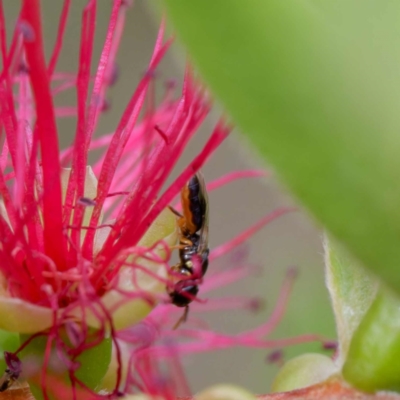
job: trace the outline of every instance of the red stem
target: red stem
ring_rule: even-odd
[[[50,84],[44,57],[43,40],[41,28],[40,0],[24,0],[21,16],[21,23],[27,24],[27,29],[33,30],[24,36],[24,46],[30,73],[30,79],[36,106],[37,119],[35,128],[38,134],[40,145],[43,175],[43,208],[44,242],[46,254],[52,258],[60,270],[65,269],[64,246],[62,219],[62,200],[60,176],[59,151],[57,132],[54,109],[50,89]]]

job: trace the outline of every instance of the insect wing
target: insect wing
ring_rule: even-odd
[[[209,221],[209,203],[207,191],[205,181],[203,176],[201,172],[197,172],[196,176],[197,176],[199,182],[200,188],[199,195],[201,196],[201,200],[204,206],[204,211],[202,227],[201,227],[199,235],[200,236],[198,250],[198,254],[201,255],[208,249],[208,243]]]

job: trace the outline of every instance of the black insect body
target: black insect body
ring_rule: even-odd
[[[184,315],[178,324],[186,319],[189,304],[193,301],[199,290],[198,285],[207,271],[209,251],[208,244],[208,220],[209,210],[208,197],[203,176],[199,171],[189,181],[185,187],[181,190],[182,215],[173,210],[180,217],[178,223],[181,233],[179,245],[179,262],[171,268],[171,278],[175,284],[167,290],[172,303],[179,307],[185,307],[185,311]]]

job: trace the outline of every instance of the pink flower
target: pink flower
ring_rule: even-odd
[[[82,15],[79,67],[77,74],[54,72],[63,42],[70,1],[66,0],[61,14],[58,34],[49,62],[44,56],[39,0],[25,0],[22,5],[8,49],[5,29],[0,29],[0,42],[3,68],[0,89],[2,140],[0,159],[0,236],[0,328],[14,332],[48,336],[49,347],[66,333],[70,342],[86,340],[90,327],[98,328],[99,338],[114,330],[132,325],[144,317],[166,295],[171,247],[177,243],[178,234],[176,218],[168,206],[191,176],[197,171],[228,134],[229,128],[221,122],[211,134],[205,146],[167,189],[163,190],[167,179],[187,144],[210,110],[210,102],[203,88],[197,84],[189,70],[185,75],[182,93],[176,98],[172,87],[167,86],[164,97],[158,106],[154,106],[153,91],[155,70],[172,42],[164,39],[164,25],[160,29],[148,68],[131,97],[114,132],[94,140],[93,136],[105,107],[107,90],[112,85],[116,58],[128,7],[124,1],[114,0],[105,40],[95,75],[91,76],[92,55],[97,1],[88,1]],[[77,118],[72,146],[59,150],[57,120],[72,114]],[[55,107],[55,97],[66,90],[76,91],[77,107]],[[88,154],[95,149],[103,151],[93,166],[88,167]],[[70,373],[76,368],[72,358],[70,363],[64,360]],[[4,27],[6,17],[0,8],[0,24]],[[48,357],[43,368],[47,369]]]

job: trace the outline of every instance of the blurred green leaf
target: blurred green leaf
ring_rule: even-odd
[[[76,373],[76,377],[92,389],[98,389],[108,369],[111,360],[112,348],[112,341],[110,337],[108,338],[104,338],[101,342],[94,346],[95,341],[89,340],[87,344],[91,346],[80,355],[77,360],[81,365]]]
[[[78,363],[74,375],[88,387],[95,390],[99,388],[106,373],[111,360],[112,344],[111,338],[105,338],[99,337],[95,329],[90,329],[86,338],[85,343],[80,343],[79,346],[85,346],[85,350],[80,352],[74,361]],[[40,399],[44,398],[42,391],[41,381],[38,377],[41,373],[49,337],[45,335],[41,335],[33,338],[29,343],[18,355],[21,359],[23,365],[30,365],[32,370],[30,372],[32,376],[27,376],[26,378],[36,399]],[[68,395],[73,396],[72,389],[68,367],[60,355],[60,348],[57,350],[53,348],[48,356],[46,375],[56,377],[55,383],[59,379],[63,380],[68,383],[64,390],[72,390]],[[61,336],[66,351],[70,346],[70,351],[77,351],[75,347],[71,343],[66,333],[62,331]],[[55,398],[52,393],[55,388],[50,385],[47,389],[49,398]],[[30,335],[20,335],[21,341],[23,343],[30,339]],[[36,371],[33,367],[37,367]]]
[[[400,2],[395,0],[362,0],[329,2],[298,0],[288,2],[280,0],[254,0],[247,2],[240,0],[215,0],[207,2],[200,0],[164,0],[168,14],[182,40],[186,45],[197,67],[237,124],[268,162],[272,163],[289,187],[329,230],[370,268],[400,293],[400,276],[398,269],[400,262],[400,188],[398,176],[400,169],[400,45]]]
[[[332,359],[324,355],[316,353],[309,353],[307,354],[303,354],[286,362],[284,366],[280,370],[275,379],[272,386],[272,392],[284,392],[302,388],[316,384],[324,381],[333,375],[338,374],[338,369],[332,360]]]
[[[376,298],[355,332],[353,336],[344,366],[342,371],[344,378],[355,386],[365,391],[374,392],[380,390],[391,390],[400,391],[400,300],[395,296],[381,289],[377,295]]]
[[[244,389],[240,387],[229,384],[217,384],[206,389],[196,395],[196,400],[256,400],[256,396]]]
[[[325,256],[326,278],[327,286],[330,294],[336,322],[336,326],[338,337],[339,353],[336,362],[339,367],[343,365],[354,333],[374,299],[378,288],[378,283],[376,279],[368,274],[342,247],[325,237]]]

